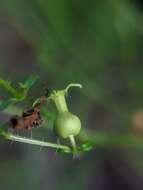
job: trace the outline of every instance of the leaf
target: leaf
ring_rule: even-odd
[[[65,153],[68,154],[72,152],[71,150],[61,149],[57,149],[56,152],[61,154]]]
[[[84,143],[78,148],[82,151],[89,151],[93,149],[93,146],[91,142],[87,142],[85,143]]]
[[[5,79],[0,78],[0,85],[1,85],[5,87],[11,85],[11,82],[7,80],[3,80]]]
[[[39,77],[36,75],[32,75],[34,76],[30,76],[27,80],[24,81],[26,82],[20,83],[19,82],[20,90],[16,90],[16,89],[12,87],[11,82],[3,79],[1,77],[0,80],[0,86],[1,86],[7,90],[7,91],[13,96],[8,99],[2,100],[0,100],[0,109],[1,111],[5,109],[11,105],[17,102],[22,101],[25,99],[28,91],[35,83],[38,79]]]
[[[17,98],[18,100],[19,98],[20,100],[21,96],[18,91],[14,88],[12,86],[10,81],[5,80],[1,78],[0,79],[0,85],[4,88],[10,93],[14,96],[13,97]]]
[[[17,102],[16,99],[12,98],[11,98],[4,100],[0,100],[0,111],[4,110],[5,109],[16,102]]]
[[[33,102],[32,107],[34,107],[39,103],[40,99],[41,98],[38,98]]]
[[[19,83],[20,88],[25,91],[28,91],[35,83],[39,78],[39,76],[37,75],[33,75],[31,76],[22,83]]]

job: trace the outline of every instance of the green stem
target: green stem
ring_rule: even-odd
[[[77,157],[78,155],[77,147],[75,139],[73,135],[70,135],[69,138],[72,148],[74,157]]]
[[[61,113],[68,111],[68,109],[67,104],[65,99],[65,95],[64,91],[57,91],[59,92],[54,92],[56,93],[52,95],[52,99],[54,102],[56,106],[58,112]]]
[[[66,104],[65,96],[69,89],[69,88],[73,87],[77,87],[82,88],[82,85],[80,84],[72,83],[68,85],[65,89],[56,91],[53,91],[50,97],[48,97],[49,101],[51,98],[55,104],[57,109],[59,113],[62,113],[68,111],[67,102]]]
[[[82,85],[80,84],[74,83],[70,83],[72,84],[69,84],[65,89],[66,94],[70,88],[73,87],[77,87],[82,88]]]
[[[14,135],[10,133],[3,132],[2,134],[6,139],[19,142],[25,143],[29,144],[36,145],[44,147],[48,147],[57,149],[61,149],[66,152],[69,153],[71,152],[70,148],[67,146],[59,144],[47,142],[36,140],[23,137],[15,135]]]

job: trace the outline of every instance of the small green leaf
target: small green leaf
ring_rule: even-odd
[[[67,154],[72,153],[72,150],[62,149],[57,149],[56,152],[58,153],[62,153],[60,154],[66,153]]]
[[[39,103],[40,99],[41,98],[38,98],[33,102],[32,107],[34,107]]]
[[[80,150],[83,151],[89,151],[93,149],[93,147],[92,143],[88,142],[85,143],[80,146]]]
[[[20,88],[25,90],[26,88],[26,87],[23,83],[19,82],[18,85],[19,83]]]
[[[7,108],[16,102],[16,99],[12,98],[11,98],[4,100],[0,100],[0,111],[1,111]]]
[[[33,75],[31,76],[22,83],[21,81],[19,84],[20,88],[24,90],[25,92],[25,90],[28,91],[35,83],[39,78],[39,76],[35,75]]]
[[[21,96],[18,91],[14,88],[12,86],[10,81],[5,80],[1,78],[0,79],[0,85],[4,88],[11,94],[12,94],[13,97],[17,99],[20,99],[21,97]]]

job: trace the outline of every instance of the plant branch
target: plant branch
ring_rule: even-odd
[[[69,153],[71,152],[71,149],[67,146],[59,144],[47,142],[42,141],[33,139],[31,139],[24,137],[16,135],[14,135],[10,133],[6,132],[2,132],[1,134],[7,139],[10,140],[23,143],[35,145],[44,147],[48,147],[58,149],[64,150],[62,151]]]

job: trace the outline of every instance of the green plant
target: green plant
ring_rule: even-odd
[[[59,150],[60,152],[69,153],[73,153],[75,157],[78,153],[86,151],[92,149],[91,144],[85,143],[83,143],[79,146],[77,146],[75,140],[74,136],[78,135],[80,131],[81,127],[81,123],[79,118],[75,115],[68,111],[68,108],[66,103],[65,96],[68,92],[69,88],[74,87],[83,87],[79,84],[69,84],[66,89],[62,90],[53,90],[51,94],[46,98],[48,104],[51,99],[55,104],[57,109],[57,114],[55,118],[53,130],[53,132],[57,134],[59,137],[64,138],[69,138],[71,143],[71,146],[63,145],[55,143],[40,141],[39,140],[26,138],[18,135],[15,135],[8,130],[9,126],[6,124],[1,125],[0,130],[0,134],[4,136],[6,139],[19,142],[48,147],[54,148]],[[5,88],[9,93],[10,91],[11,97],[7,100],[5,100],[1,101],[1,110],[5,111],[7,108],[11,107],[10,111],[14,109],[14,105],[15,103],[20,101],[24,103],[28,98],[27,95],[28,92],[34,84],[38,78],[37,76],[32,76],[23,83],[19,83],[19,85],[20,89],[15,89],[10,82],[6,81],[2,79],[0,81],[0,85]],[[47,108],[44,109],[44,113],[43,117],[46,117],[52,114]],[[39,99],[36,99],[32,105],[33,106],[36,104]],[[8,105],[6,102],[9,101]]]
[[[39,77],[36,75],[32,75],[34,76],[31,76],[23,82],[20,82],[18,85],[17,89],[13,87],[12,83],[9,81],[5,80],[1,78],[0,79],[0,86],[1,86],[7,90],[11,96],[8,99],[0,100],[0,110],[4,110],[5,109],[13,104],[18,103],[16,102],[21,102],[28,99],[27,94],[28,92],[34,84],[35,84]]]
[[[54,130],[59,137],[64,138],[69,138],[75,157],[78,153],[78,152],[74,136],[78,135],[81,129],[81,122],[79,118],[75,115],[70,112],[69,112],[67,104],[65,99],[65,95],[67,94],[70,87],[83,87],[79,84],[69,84],[66,89],[57,91],[53,91],[50,96],[49,98],[52,99],[56,106],[58,114],[57,115],[54,124]]]
[[[74,87],[83,87],[78,84],[69,84],[66,89],[62,90],[53,90],[50,95],[46,99],[48,104],[50,101],[54,102],[57,109],[57,115],[53,117],[53,113],[48,109],[47,105],[43,109],[43,113],[42,117],[47,120],[45,125],[48,125],[47,121],[50,119],[54,120],[53,131],[57,136],[66,140],[68,138],[71,144],[69,147],[67,144],[61,144],[50,142],[46,142],[42,140],[33,139],[13,134],[8,130],[9,126],[6,124],[0,124],[0,135],[4,137],[5,139],[38,146],[54,148],[60,152],[65,153],[72,154],[76,156],[85,152],[93,149],[95,145],[98,147],[107,147],[136,148],[143,148],[143,141],[142,136],[137,135],[131,132],[129,133],[121,133],[115,132],[109,133],[101,131],[91,130],[83,128],[81,129],[81,123],[79,118],[75,115],[69,112],[67,104],[65,99],[65,95],[67,95],[69,88]],[[4,87],[11,95],[8,99],[1,100],[0,109],[4,112],[12,114],[19,113],[23,112],[22,108],[17,107],[14,103],[21,102],[25,103],[29,98],[27,95],[28,92],[35,83],[39,77],[35,76],[32,76],[24,82],[19,84],[18,89],[14,88],[10,82],[0,79],[0,86]],[[30,105],[33,106],[37,103],[39,99],[37,99]],[[76,134],[78,139],[78,145],[76,144],[75,139]],[[50,128],[45,128],[48,130]],[[40,127],[44,127],[43,125]]]

